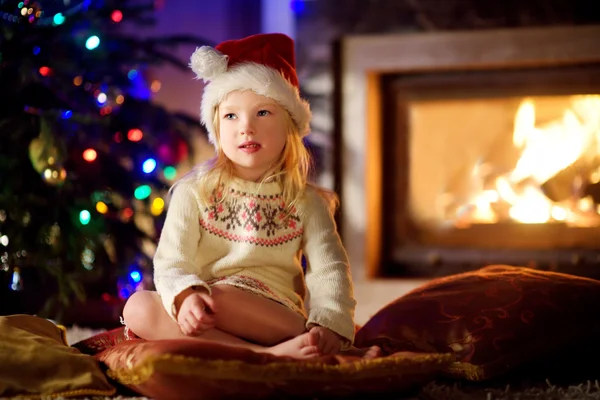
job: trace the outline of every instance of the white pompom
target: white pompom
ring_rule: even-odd
[[[227,70],[228,56],[209,46],[203,46],[196,49],[191,58],[190,67],[196,74],[198,79],[203,79],[205,82],[213,79]]]

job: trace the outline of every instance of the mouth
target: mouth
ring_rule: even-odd
[[[246,142],[237,147],[243,149],[247,149],[249,150],[254,149],[258,149],[262,146],[258,143],[254,142]]]

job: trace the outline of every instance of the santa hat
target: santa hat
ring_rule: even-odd
[[[210,142],[217,147],[214,123],[215,107],[231,92],[237,90],[251,90],[258,94],[275,100],[289,112],[297,126],[301,137],[306,136],[310,129],[311,112],[308,102],[300,97],[298,79],[295,67],[294,40],[283,34],[274,33],[270,34],[258,34],[238,40],[225,41],[214,48],[207,46],[198,47],[191,57],[190,66],[198,78],[208,82],[205,87],[201,103],[201,120],[207,129]]]

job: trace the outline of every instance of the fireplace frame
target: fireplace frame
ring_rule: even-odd
[[[355,282],[370,281],[380,277],[383,226],[382,215],[382,190],[383,162],[368,160],[383,160],[383,133],[381,77],[385,74],[397,74],[421,72],[471,71],[538,68],[561,66],[596,64],[600,62],[600,47],[596,45],[600,32],[600,25],[504,29],[492,30],[375,35],[343,37],[337,44],[334,54],[335,65],[334,82],[334,135],[335,149],[334,162],[335,188],[342,198],[338,221],[341,235],[347,249]]]

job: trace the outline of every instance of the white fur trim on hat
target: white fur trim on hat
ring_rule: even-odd
[[[308,102],[300,97],[298,88],[285,79],[277,70],[258,63],[249,62],[235,65],[225,72],[218,75],[205,86],[201,104],[201,120],[207,129],[210,142],[217,148],[216,135],[213,122],[216,107],[230,92],[238,90],[251,90],[258,94],[275,100],[289,112],[297,126],[301,137],[306,136],[310,130],[311,111]]]

